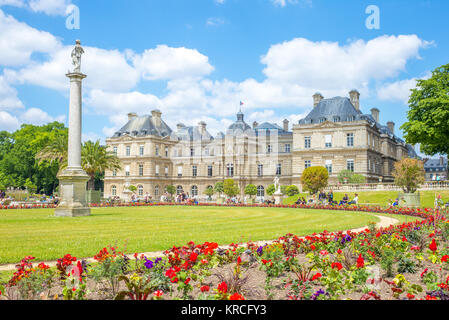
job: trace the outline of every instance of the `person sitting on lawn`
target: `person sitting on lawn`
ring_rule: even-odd
[[[334,197],[332,189],[328,194],[327,196],[329,204],[333,204],[334,202]]]
[[[358,199],[359,201],[358,196],[358,194],[355,194],[355,196],[353,200],[353,202],[352,200],[349,204],[348,202],[348,205],[358,205]]]
[[[349,199],[348,194],[345,194],[345,195],[342,200],[341,200],[339,204],[340,206],[348,204]]]

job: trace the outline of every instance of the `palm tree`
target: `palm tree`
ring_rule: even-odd
[[[50,144],[45,147],[39,152],[37,153],[36,158],[39,164],[46,161],[51,164],[55,162],[59,164],[59,171],[61,171],[67,167],[68,155],[68,138],[66,134],[58,135]]]
[[[95,177],[96,173],[101,173],[107,170],[121,170],[121,164],[119,159],[113,152],[108,152],[106,146],[101,146],[99,141],[94,143],[91,141],[86,141],[83,146],[81,157],[82,162],[82,166],[85,172],[90,176],[90,180],[88,182],[88,189],[93,191],[94,187]]]

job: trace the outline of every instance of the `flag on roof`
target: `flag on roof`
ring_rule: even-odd
[[[243,106],[244,104],[244,102],[240,101],[240,106]]]

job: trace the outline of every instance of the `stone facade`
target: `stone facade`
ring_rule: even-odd
[[[184,191],[193,196],[205,197],[204,193],[207,188],[227,178],[235,179],[243,193],[245,185],[255,184],[259,191],[258,197],[266,197],[266,190],[278,175],[281,185],[296,185],[300,187],[300,177],[306,166],[327,166],[331,174],[331,179],[335,181],[340,170],[349,168],[355,172],[366,176],[369,182],[390,181],[394,180],[391,174],[395,161],[410,155],[412,149],[394,135],[394,124],[390,123],[386,126],[382,126],[378,123],[379,111],[373,108],[371,115],[364,115],[359,111],[359,92],[352,90],[349,98],[340,98],[324,99],[320,94],[314,95],[314,110],[290,131],[288,119],[283,122],[282,127],[272,123],[255,124],[251,126],[246,123],[242,112],[237,113],[237,121],[229,127],[225,133],[221,132],[214,137],[207,131],[207,125],[202,121],[196,126],[188,127],[180,123],[174,131],[163,120],[160,110],[153,110],[152,115],[138,116],[134,113],[129,114],[129,121],[120,131],[106,141],[110,151],[116,152],[122,162],[122,172],[106,172],[105,183],[105,197],[116,196],[129,199],[130,193],[127,189],[131,184],[138,188],[137,194],[141,197],[148,195],[158,200],[169,184],[175,186],[178,192]]]

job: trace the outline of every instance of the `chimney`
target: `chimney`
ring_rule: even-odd
[[[128,121],[130,121],[136,118],[137,118],[137,114],[135,113],[128,113]]]
[[[352,89],[349,94],[350,96],[350,100],[354,107],[359,111],[360,109],[360,94],[356,89]]]
[[[440,159],[440,166],[444,166],[444,161],[445,161],[444,157],[441,156]]]
[[[161,115],[162,115],[161,111],[156,109],[152,111],[152,117],[153,123],[156,127],[160,127],[161,125]]]
[[[285,119],[283,122],[283,127],[284,131],[289,131],[289,120]]]
[[[395,123],[390,121],[390,122],[387,123],[387,126],[392,133],[395,134]]]
[[[257,121],[254,121],[253,124],[253,129],[254,129],[259,125]]]
[[[324,98],[321,93],[316,93],[313,95],[314,107],[316,107]]]
[[[373,118],[374,118],[375,121],[379,123],[380,110],[376,108],[372,108],[374,109],[371,109],[371,113]]]
[[[200,131],[201,135],[205,135],[206,131],[206,127],[207,125],[204,121],[200,121],[202,122],[199,122]]]

